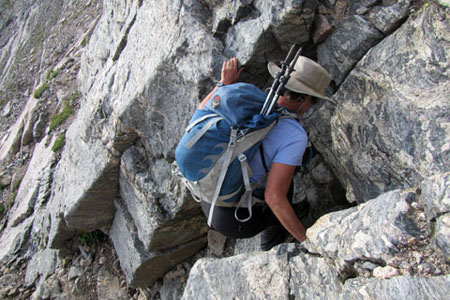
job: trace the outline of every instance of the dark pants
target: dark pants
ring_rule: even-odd
[[[254,236],[271,226],[281,226],[281,224],[268,206],[265,204],[259,206],[257,205],[253,206],[251,219],[245,222],[238,221],[235,217],[235,212],[236,208],[229,208],[216,206],[213,213],[212,228],[227,237],[236,239],[249,238]],[[248,210],[245,206],[238,210],[238,218],[243,219],[248,217]],[[210,204],[202,201],[201,204],[205,216],[209,216]],[[288,199],[292,204],[293,190],[293,184],[291,184],[288,194]]]

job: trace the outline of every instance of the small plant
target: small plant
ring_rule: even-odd
[[[13,184],[13,191],[17,191],[19,188],[23,178],[20,178],[16,180]]]
[[[46,79],[49,80],[53,79],[59,74],[60,70],[60,68],[59,68],[55,70],[50,70],[47,72]]]
[[[47,82],[44,83],[33,92],[33,97],[37,99],[41,97],[44,92],[49,88],[49,86]]]
[[[0,203],[0,215],[4,215],[3,214],[5,211],[5,207],[3,203]]]
[[[85,47],[87,45],[88,41],[88,40],[86,37],[84,38],[83,39],[80,44],[81,44],[82,47]]]
[[[99,230],[94,230],[96,231],[86,232],[81,234],[78,238],[81,244],[85,246],[90,246],[98,244],[106,240],[106,236],[103,232]]]
[[[61,135],[61,136],[57,138],[52,147],[52,151],[55,152],[56,152],[63,148],[65,144],[65,135]]]
[[[70,100],[71,103],[75,102],[79,97],[80,95],[79,96],[79,92],[80,91],[76,90],[72,93]]]
[[[66,120],[70,115],[74,113],[74,111],[71,106],[69,102],[65,102],[63,110],[59,113],[50,117],[50,130],[52,131],[54,130]]]

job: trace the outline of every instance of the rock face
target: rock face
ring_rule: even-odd
[[[387,299],[401,295],[418,299],[444,299],[449,291],[450,276],[440,274],[448,274],[449,266],[446,262],[446,254],[429,242],[442,233],[432,233],[433,222],[428,222],[431,216],[428,212],[438,208],[431,203],[439,200],[442,194],[448,202],[449,181],[448,174],[442,174],[423,182],[421,186],[429,191],[425,198],[414,190],[397,190],[386,193],[357,207],[328,214],[319,219],[307,232],[308,240],[301,245],[295,244],[283,244],[268,252],[256,252],[220,259],[208,258],[200,259],[193,267],[182,299],[208,298],[212,294],[214,299],[227,299],[243,295],[259,299],[358,299],[366,297],[373,299]],[[438,266],[439,269],[427,268],[427,266]],[[447,230],[446,241],[450,237]]]
[[[224,45],[212,35],[205,23],[210,16],[208,7],[194,1],[176,3],[172,5],[143,3],[136,1],[124,6],[113,1],[105,1],[105,11],[114,10],[114,16],[106,12],[101,18],[83,59],[79,78],[81,91],[85,99],[76,119],[66,134],[66,150],[62,156],[55,174],[55,181],[51,201],[53,208],[50,247],[62,247],[65,241],[79,232],[109,227],[112,222],[110,235],[117,250],[129,282],[134,285],[150,284],[176,263],[192,255],[205,244],[206,227],[197,206],[194,211],[190,197],[185,197],[179,181],[172,174],[173,151],[200,95],[221,67],[217,59],[223,60]],[[229,28],[224,38],[226,53],[238,56],[242,62],[257,66],[266,65],[263,54],[271,50],[263,45],[280,45],[276,38],[287,40],[285,32],[302,23],[302,35],[296,38],[300,42],[307,42],[316,2],[286,1],[281,11],[263,1],[256,1],[246,20]],[[157,28],[163,18],[167,23],[162,30],[141,34],[148,28]],[[247,48],[233,48],[239,44],[232,40],[247,40]],[[258,33],[249,35],[248,28],[254,28]],[[121,244],[125,238],[129,242],[126,248]],[[115,216],[113,202],[117,198]],[[294,14],[301,14],[301,19],[294,18]],[[76,174],[70,173],[71,169],[79,170]],[[106,36],[104,32],[116,32]],[[225,18],[219,14],[214,18]],[[165,18],[174,15],[178,18]]]
[[[449,149],[449,8],[447,2],[387,1],[244,0],[126,1],[88,1],[81,6],[75,1],[49,1],[33,2],[0,0],[0,64],[5,71],[0,75],[0,87],[11,100],[0,99],[2,114],[8,122],[1,122],[0,148],[2,201],[15,200],[0,222],[0,258],[11,262],[26,261],[24,286],[37,286],[34,296],[44,298],[64,293],[67,281],[74,281],[73,288],[80,296],[80,266],[75,263],[67,274],[68,279],[58,281],[59,257],[80,234],[100,229],[109,236],[129,286],[143,288],[153,285],[161,299],[179,298],[184,288],[183,299],[273,298],[278,299],[330,299],[443,298],[449,293],[449,205],[450,160]],[[302,44],[304,54],[317,60],[333,75],[333,82],[327,93],[339,104],[322,103],[312,108],[302,120],[318,153],[296,176],[295,202],[308,201],[312,210],[302,221],[309,226],[308,241],[302,244],[284,244],[268,252],[258,252],[257,239],[237,242],[232,250],[227,249],[232,243],[210,231],[208,257],[198,260],[185,283],[189,264],[181,263],[207,246],[207,226],[199,206],[191,198],[177,174],[174,159],[174,149],[197,105],[219,79],[222,61],[234,55],[245,68],[242,79],[264,88],[271,84],[266,62],[283,60],[292,43]],[[115,291],[125,298],[120,282],[102,265],[97,275],[96,296],[109,297]],[[50,115],[61,110],[67,100],[78,111],[65,124],[55,128]],[[52,33],[42,44],[31,39],[39,20],[48,17],[42,27]],[[60,136],[65,137],[65,148],[60,152],[52,148]],[[30,94],[45,82],[47,87],[39,98]],[[20,78],[20,66],[28,64],[31,71]],[[59,30],[64,36],[59,37],[65,47],[55,45]],[[9,88],[15,80],[21,84],[13,93]],[[14,289],[2,290],[0,296],[16,293]],[[85,261],[93,259],[78,248]],[[63,25],[70,21],[75,22],[70,30]],[[34,59],[23,57],[20,53],[29,53]],[[225,258],[212,258],[230,254],[239,254]],[[54,12],[62,9],[61,17]]]
[[[313,142],[340,176],[341,182],[347,188],[347,199],[361,203],[389,190],[416,185],[423,179],[436,173],[448,171],[449,167],[448,134],[448,117],[449,103],[445,99],[450,89],[448,67],[449,52],[445,50],[449,45],[448,35],[442,34],[449,31],[449,24],[445,20],[447,12],[439,6],[430,6],[415,18],[411,18],[397,30],[370,50],[349,74],[333,97],[339,104],[336,108],[324,107],[319,113],[322,117],[323,122],[317,122],[315,114],[308,122],[313,132]]]

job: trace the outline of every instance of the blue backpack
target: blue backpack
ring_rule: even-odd
[[[275,111],[266,116],[261,115],[260,112],[267,95],[254,85],[245,83],[237,83],[220,87],[212,96],[203,109],[196,110],[186,130],[175,151],[175,156],[179,171],[184,177],[184,181],[196,201],[205,201],[212,204],[208,218],[208,225],[211,226],[213,212],[215,205],[225,207],[236,207],[235,217],[239,220],[244,222],[251,218],[251,208],[258,200],[252,197],[252,188],[249,181],[251,171],[248,162],[257,151],[261,142],[280,117],[280,112]],[[249,211],[249,217],[245,219],[237,218],[237,210],[242,203],[246,203]]]

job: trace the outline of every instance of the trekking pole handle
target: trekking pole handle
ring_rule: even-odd
[[[267,115],[271,112],[274,105],[277,101],[279,97],[281,95],[285,85],[288,81],[290,77],[290,74],[295,70],[294,67],[302,51],[302,48],[300,47],[291,61],[287,70],[286,74],[283,74],[279,79],[278,87],[276,89],[275,95],[268,108],[265,115]],[[291,51],[292,50],[295,45],[291,47]]]
[[[281,61],[281,67],[280,69],[275,75],[274,81],[272,85],[269,93],[260,112],[261,115],[268,115],[268,112],[270,112],[273,106],[273,101],[270,100],[276,95],[276,91],[278,90],[280,84],[280,80],[284,75],[288,67],[290,62],[292,61],[292,57],[294,53],[295,48],[299,45],[293,44],[290,49],[285,59],[286,60]]]
[[[275,103],[278,99],[285,85],[290,77],[290,72],[294,71],[294,67],[302,50],[301,46],[295,53],[295,49],[299,46],[297,44],[293,44],[291,47],[285,60],[281,61],[281,66],[280,70],[276,73],[273,84],[261,110],[260,114],[266,116],[270,114]]]

